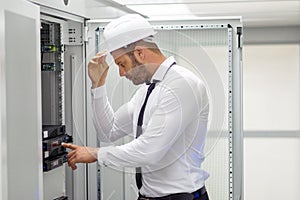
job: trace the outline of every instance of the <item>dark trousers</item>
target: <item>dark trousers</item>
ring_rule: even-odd
[[[173,194],[163,197],[144,197],[141,195],[139,195],[138,200],[209,200],[208,194],[205,188],[205,186],[203,191],[203,188],[202,188],[192,193],[183,193]]]

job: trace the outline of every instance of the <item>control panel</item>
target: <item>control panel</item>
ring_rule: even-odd
[[[43,126],[43,138],[44,138],[42,143],[43,153],[43,171],[48,171],[54,169],[63,165],[67,160],[67,155],[66,148],[62,147],[60,143],[68,143],[73,141],[71,136],[65,133],[65,126],[47,125],[48,126]]]

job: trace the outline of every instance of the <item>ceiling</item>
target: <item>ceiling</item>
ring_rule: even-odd
[[[87,0],[87,7],[88,15],[95,19],[114,18],[122,15],[126,13],[132,13],[136,12],[148,17],[151,19],[166,19],[168,18],[173,19],[177,18],[184,19],[204,17],[242,16],[244,26],[249,27],[276,26],[300,26],[300,0]]]

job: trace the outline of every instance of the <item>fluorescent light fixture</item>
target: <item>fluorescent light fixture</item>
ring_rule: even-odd
[[[195,16],[190,10],[187,5],[183,2],[179,0],[175,1],[174,0],[170,0],[164,1],[164,4],[153,4],[152,6],[153,0],[142,0],[144,1],[136,0],[113,0],[113,1],[123,5],[137,12],[147,16],[151,18],[153,17],[157,17],[161,16],[170,18],[177,17],[195,17]]]

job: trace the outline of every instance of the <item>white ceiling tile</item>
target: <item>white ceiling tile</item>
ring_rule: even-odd
[[[144,15],[154,19],[163,18],[188,18],[218,16],[242,16],[245,26],[281,26],[294,25],[300,26],[300,0],[222,0],[142,0],[113,0],[116,2]],[[110,0],[89,0],[88,7],[96,13],[96,7],[105,7],[105,2]],[[107,13],[110,9],[106,9]]]

